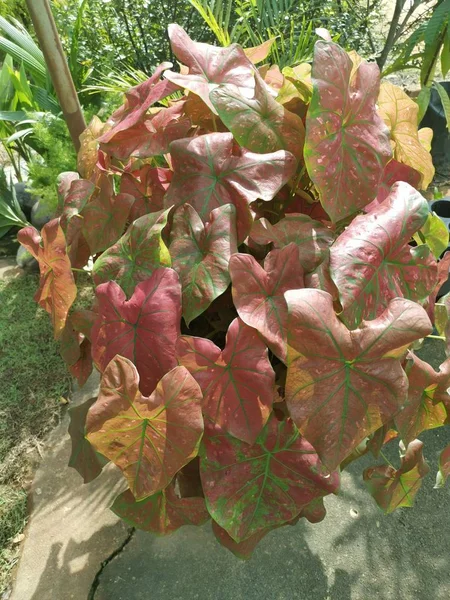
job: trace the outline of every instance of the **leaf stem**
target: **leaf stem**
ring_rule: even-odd
[[[444,341],[447,339],[443,336],[435,335],[429,334],[431,335],[426,336],[427,338],[443,340]]]
[[[396,470],[394,466],[388,459],[380,449],[379,455],[380,453],[380,455],[386,463],[394,469]]]

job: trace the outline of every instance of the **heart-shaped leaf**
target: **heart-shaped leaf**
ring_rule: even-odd
[[[257,199],[271,200],[295,172],[296,159],[289,153],[283,150],[269,154],[255,154],[236,147],[231,133],[212,133],[194,138],[179,140],[172,143],[170,148],[174,171],[174,175],[165,199],[165,207],[189,203],[196,211],[205,223],[213,209],[226,204],[234,204],[236,208],[238,235],[238,242],[242,241],[250,231],[252,219],[248,204]]]
[[[76,179],[71,182],[69,189],[64,196],[60,223],[66,237],[67,251],[70,260],[73,267],[77,268],[81,268],[88,262],[91,252],[84,235],[82,231],[83,225],[83,219],[80,214],[92,196],[95,190],[95,185],[90,181],[82,179]]]
[[[163,209],[163,198],[170,184],[172,176],[172,171],[168,169],[143,165],[139,170],[122,174],[120,189],[121,193],[129,194],[134,197],[134,202],[130,212],[130,221],[133,221],[140,217],[153,212],[159,211]]]
[[[184,204],[177,209],[174,216],[171,232],[170,252],[173,262],[173,267],[179,274],[183,292],[183,315],[188,326],[192,320],[205,311],[211,303],[226,290],[230,282],[228,267],[230,256],[237,251],[236,215],[235,206],[230,204],[219,207],[211,212],[208,223],[204,225],[194,208],[188,204]]]
[[[198,497],[180,498],[176,495],[173,484],[169,484],[167,488],[143,500],[136,501],[130,490],[126,490],[116,498],[111,508],[113,512],[131,526],[149,532],[162,535],[170,534],[185,525],[202,525],[210,518],[203,498]]]
[[[151,116],[129,128],[116,134],[113,140],[106,144],[102,143],[102,150],[120,160],[124,161],[131,157],[144,159],[153,156],[168,153],[170,141],[185,137],[191,127],[190,119],[184,115],[184,101],[179,101],[166,108],[160,108]]]
[[[149,278],[157,268],[171,265],[171,260],[169,252],[162,238],[162,231],[166,225],[169,211],[160,211],[147,214],[135,220],[118,242],[106,250],[94,263],[93,276],[96,285],[113,280],[117,281],[129,298],[132,294],[137,283],[144,281]]]
[[[337,238],[330,251],[330,265],[332,278],[339,290],[340,300],[343,310],[342,319],[351,327],[356,327],[363,318],[372,319],[379,315],[393,298],[400,296],[420,302],[426,299],[434,288],[437,281],[437,265],[428,246],[422,245],[412,249],[408,244],[412,237],[425,223],[429,213],[427,202],[417,191],[406,183],[400,182],[393,185],[390,196],[369,214],[356,217],[341,235]]]
[[[298,160],[302,160],[305,135],[305,130],[302,120],[296,115],[277,102],[269,93],[266,86],[257,73],[254,78],[256,83],[254,97],[250,99],[243,96],[236,87],[227,85],[216,88],[210,95],[210,99],[221,119],[234,136],[240,145],[253,152],[263,153],[274,152],[281,149],[289,150]]]
[[[167,69],[172,67],[172,63],[163,63],[156,68],[153,75],[146,81],[130,89],[126,94],[126,103],[112,115],[111,120],[114,124],[112,128],[102,135],[98,140],[102,147],[107,153],[110,144],[115,142],[117,136],[131,128],[142,121],[146,117],[148,109],[155,103],[174,92],[177,88],[168,81],[160,79],[161,74]]]
[[[399,87],[387,81],[382,81],[378,101],[379,113],[390,130],[394,149],[394,158],[399,162],[409,166],[421,174],[421,188],[426,189],[434,177],[434,169],[430,153],[421,144],[418,133],[418,105]]]
[[[268,346],[281,361],[286,362],[286,351],[288,311],[284,295],[287,290],[300,288],[304,287],[303,271],[299,261],[297,247],[292,243],[279,250],[274,250],[267,255],[264,262],[264,269],[250,254],[235,254],[231,257],[229,266],[232,283],[233,302],[240,317],[245,323],[259,332]]]
[[[200,96],[203,101],[211,110],[215,112],[209,96],[210,92],[220,84],[232,84],[237,86],[251,97],[255,86],[254,77],[254,68],[241,47],[236,44],[232,44],[226,48],[222,48],[203,43],[194,42],[182,28],[175,24],[170,24],[168,30],[172,51],[179,60],[190,69],[188,74],[176,73],[172,71],[166,71],[164,76],[173,83]]]
[[[81,213],[83,219],[82,232],[93,254],[103,251],[118,240],[124,229],[134,199],[131,195],[122,193],[115,195],[111,178],[108,176],[102,176],[99,182],[99,187],[98,192],[93,200],[86,204]]]
[[[372,321],[364,321],[358,330],[350,331],[336,316],[331,295],[319,290],[306,289],[289,291],[285,295],[289,309],[288,332],[288,369],[286,385],[286,398],[290,414],[300,431],[315,448],[324,464],[330,469],[336,468],[358,445],[363,439],[378,429],[395,415],[407,399],[408,381],[400,362],[407,345],[431,332],[431,324],[424,309],[411,301],[398,298],[391,301],[387,309],[380,317]]]
[[[297,517],[303,508],[313,500],[338,491],[340,475],[336,472],[330,473],[324,468],[312,446],[299,433],[290,419],[280,422],[273,415],[254,444],[250,446],[225,433],[211,431],[204,439],[204,454],[201,459],[201,476],[208,509],[213,518],[231,537],[235,542],[240,542],[272,526],[280,525]]]
[[[328,254],[328,250],[334,240],[333,233],[319,222],[312,219],[308,216],[304,214],[296,214],[292,213],[287,215],[273,226],[266,218],[256,220],[253,225],[250,236],[257,244],[267,244],[273,242],[275,248],[281,248],[292,242],[298,247],[298,253],[300,262],[305,272],[311,272],[323,261]]]
[[[436,483],[434,487],[437,489],[444,487],[448,477],[450,476],[450,444],[441,452],[439,460],[439,470],[436,479]]]
[[[375,110],[379,89],[379,70],[375,63],[362,62],[353,74],[353,63],[345,51],[336,44],[319,41],[315,46],[312,70],[313,94],[306,121],[305,162],[310,177],[318,190],[321,202],[333,222],[339,221],[363,208],[373,200],[385,167],[392,154],[387,128]]]
[[[85,426],[87,414],[89,409],[97,399],[94,396],[82,404],[69,409],[70,421],[68,431],[71,438],[72,448],[68,466],[73,468],[81,475],[84,483],[88,483],[94,480],[101,472],[103,467],[108,461],[105,457],[95,451],[85,436]]]
[[[71,268],[71,264],[66,249],[66,240],[58,219],[53,219],[42,228],[41,234],[33,227],[27,227],[20,230],[17,235],[19,241],[33,256],[39,262],[40,274],[40,285],[34,297],[38,304],[51,315],[55,339],[60,337],[64,328],[69,310],[77,295],[77,290]]]
[[[92,330],[93,360],[102,373],[117,353],[135,362],[139,374],[142,394],[150,394],[164,374],[176,366],[175,344],[180,333],[181,307],[181,287],[176,272],[167,268],[161,268],[154,271],[151,277],[136,286],[133,296],[127,301],[125,294],[118,284],[112,281],[98,286],[96,291],[98,303],[98,317]]]
[[[447,418],[447,412],[441,401],[435,403],[443,393],[447,395],[447,398],[450,402],[450,396],[445,392],[450,385],[450,358],[442,364],[439,373],[411,352],[405,369],[408,377],[408,402],[395,417],[395,424],[405,444],[408,444],[418,437],[423,431],[442,426]]]
[[[412,168],[393,159],[392,158],[386,166],[380,183],[378,189],[378,193],[376,199],[369,205],[365,207],[365,211],[368,212],[387,198],[391,192],[391,189],[394,183],[401,181],[408,183],[417,190],[419,188],[421,176],[419,172]]]
[[[81,341],[79,350],[80,356],[76,362],[68,367],[71,374],[77,381],[79,386],[82,387],[87,381],[93,371],[92,350],[91,342],[86,338]]]
[[[198,337],[181,336],[177,344],[177,354],[179,363],[187,367],[200,386],[204,396],[203,411],[208,418],[237,438],[252,444],[263,428],[269,416],[274,398],[275,374],[268,359],[267,348],[254,329],[247,326],[238,318],[231,323],[227,333],[225,349],[222,351],[210,340]]]
[[[184,367],[176,367],[163,376],[150,397],[144,397],[139,391],[139,375],[135,366],[130,360],[117,355],[109,364],[102,376],[99,397],[89,410],[86,423],[87,438],[96,450],[116,464],[123,471],[135,500],[141,500],[167,487],[175,474],[196,455],[203,432],[203,420],[201,410],[202,395],[199,386]]]
[[[364,470],[363,477],[365,482],[371,494],[381,509],[388,514],[401,507],[412,507],[414,499],[422,483],[423,477],[429,472],[429,468],[423,457],[422,450],[423,444],[420,440],[415,440],[408,445],[405,455],[401,459],[401,467],[397,470],[391,466],[385,466],[371,467]]]

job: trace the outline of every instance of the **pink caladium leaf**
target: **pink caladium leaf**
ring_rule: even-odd
[[[447,412],[442,401],[442,394],[446,395],[447,400],[450,401],[450,397],[446,391],[450,386],[450,358],[441,365],[439,373],[435,371],[431,366],[410,352],[405,369],[408,377],[408,402],[395,417],[395,424],[405,444],[408,444],[419,436],[423,431],[443,426],[447,417]]]
[[[144,159],[153,156],[167,153],[171,142],[177,139],[185,137],[191,127],[191,120],[184,115],[184,105],[182,100],[166,108],[160,108],[152,115],[129,128],[116,134],[111,142],[102,144],[101,149],[117,159],[124,161],[131,157]]]
[[[392,300],[382,315],[373,321],[364,321],[358,329],[350,331],[336,316],[331,295],[319,290],[305,289],[289,291],[285,295],[289,309],[288,332],[288,369],[286,385],[286,398],[290,415],[301,432],[315,448],[324,464],[330,469],[336,468],[358,445],[361,441],[391,419],[407,400],[408,380],[400,362],[408,344],[429,334],[433,328],[424,309],[411,301],[399,298]]]
[[[224,432],[206,431],[204,441],[204,450],[201,456],[201,476],[208,510],[213,518],[231,537],[236,542],[241,542],[271,526],[281,525],[297,517],[303,508],[313,500],[338,491],[340,475],[336,472],[331,473],[323,467],[314,449],[299,433],[290,419],[280,422],[273,415],[252,447]]]
[[[179,363],[187,368],[199,384],[204,395],[203,410],[205,415],[214,423],[223,428],[237,438],[251,444],[255,441],[268,419],[274,398],[275,382],[275,375],[268,358],[267,348],[255,330],[247,326],[238,318],[231,323],[227,333],[225,349],[222,351],[210,340],[198,337],[181,336],[177,344],[177,354]]]
[[[179,498],[176,493],[172,482],[167,488],[149,497],[139,501],[136,500],[130,490],[126,490],[116,498],[111,508],[113,512],[131,526],[149,532],[161,535],[167,535],[177,530],[184,525],[202,525],[210,519],[204,499],[200,497]]]
[[[196,455],[203,432],[203,420],[201,410],[202,395],[199,386],[184,367],[176,367],[164,375],[149,398],[139,392],[139,375],[135,366],[130,360],[117,355],[103,372],[98,400],[89,408],[86,423],[87,439],[96,450],[116,464],[122,471],[136,500],[141,500],[166,488],[176,473]]]
[[[77,357],[76,361],[72,360],[68,367],[71,374],[78,381],[78,385],[81,387],[85,384],[92,372],[93,368],[92,354],[91,335],[93,325],[97,317],[97,313],[91,310],[83,309],[79,309],[72,312],[66,324],[66,330],[69,324],[72,338],[71,344],[77,343],[78,347],[78,351],[72,350]],[[62,356],[67,363],[67,357]]]
[[[401,507],[411,507],[418,491],[421,486],[423,477],[429,472],[429,467],[425,461],[422,454],[423,444],[420,440],[415,440],[410,443],[401,459],[401,467],[397,470],[392,466],[385,466],[371,467],[364,470],[363,477],[367,487],[378,505],[384,512],[388,514]]]
[[[97,140],[104,148],[108,148],[108,144],[115,141],[115,137],[131,128],[145,119],[147,112],[152,105],[174,92],[178,88],[166,80],[161,80],[160,77],[163,72],[173,66],[171,63],[163,63],[156,68],[153,75],[146,81],[130,89],[126,94],[126,103],[113,114],[110,120],[113,124],[111,128]]]
[[[230,282],[228,267],[230,258],[237,250],[236,212],[234,205],[228,204],[213,210],[208,218],[208,222],[205,226],[193,207],[188,204],[184,204],[177,209],[174,215],[171,231],[170,252],[173,262],[173,267],[179,274],[183,292],[182,298],[184,319],[189,327],[190,322],[206,310],[211,303],[226,290]]]
[[[180,332],[181,308],[181,288],[177,273],[168,267],[155,270],[151,277],[137,285],[131,298],[127,300],[125,294],[119,285],[113,281],[99,285],[96,290],[98,303],[98,316],[92,330],[93,358],[96,365],[102,373],[108,364],[117,353],[133,361],[139,373],[142,394],[149,395],[163,375],[176,366],[175,345]]]
[[[51,315],[55,338],[59,340],[64,328],[69,310],[77,295],[77,290],[71,268],[70,260],[67,254],[65,236],[58,219],[53,219],[43,227],[40,234],[34,227],[27,227],[20,230],[17,235],[18,240],[32,255],[39,262],[40,276],[40,284],[34,298],[43,309]]]
[[[335,239],[333,233],[319,222],[304,214],[292,214],[287,215],[274,225],[264,218],[254,221],[250,236],[257,244],[267,244],[273,242],[275,248],[281,248],[293,242],[298,248],[299,259],[304,272],[312,272],[328,255],[329,248]]]
[[[413,188],[407,183],[400,182],[394,185],[389,197],[369,214],[356,217],[341,235],[337,238],[330,251],[330,265],[332,278],[339,290],[340,300],[343,310],[341,317],[349,327],[356,327],[362,319],[373,319],[384,310],[392,298],[403,297],[419,302],[424,301],[435,287],[437,280],[437,264],[428,246],[421,245],[414,248],[408,245],[412,235],[422,227],[429,215],[427,201]]]
[[[76,362],[68,367],[69,371],[73,377],[77,380],[79,387],[84,386],[93,371],[92,350],[92,343],[86,338],[81,341],[79,350],[80,356]]]
[[[286,343],[287,335],[288,307],[284,296],[285,291],[304,287],[303,271],[299,260],[297,247],[292,243],[281,249],[272,251],[266,256],[263,269],[254,257],[248,254],[234,254],[231,258],[229,267],[232,283],[233,301],[240,318],[248,325],[258,331],[270,349],[281,361],[285,362],[287,349]]]
[[[73,468],[81,475],[84,483],[88,483],[94,480],[101,472],[108,459],[97,452],[93,448],[86,438],[85,424],[88,411],[96,400],[94,396],[82,404],[74,407],[69,408],[70,422],[68,430],[71,440],[71,455],[69,461],[68,466]]]
[[[172,143],[170,148],[174,171],[174,175],[165,199],[165,207],[189,203],[196,211],[205,223],[213,209],[226,204],[235,204],[237,217],[238,242],[242,242],[250,231],[252,220],[249,204],[256,199],[271,200],[295,172],[296,161],[293,155],[283,150],[269,154],[255,154],[241,148],[236,147],[231,133],[213,133],[193,138],[178,140]]]
[[[122,174],[120,189],[121,193],[129,194],[134,197],[134,202],[131,209],[129,217],[131,222],[144,215],[162,210],[164,205],[163,200],[172,178],[172,172],[170,169],[155,167],[148,165],[143,165],[139,170]]]
[[[419,172],[412,168],[399,162],[392,158],[385,167],[381,181],[378,188],[378,193],[376,198],[372,203],[365,207],[365,212],[369,212],[388,197],[394,184],[400,181],[406,182],[416,189],[419,188],[421,176]]]
[[[318,190],[321,202],[333,222],[341,220],[363,208],[375,198],[385,167],[392,155],[388,129],[377,114],[376,105],[380,84],[379,70],[376,64],[363,61],[356,70],[347,53],[336,44],[319,41],[315,46],[312,70],[313,94],[306,121],[305,162],[309,175]]]
[[[95,184],[90,181],[82,179],[73,180],[67,193],[64,197],[60,223],[66,237],[67,250],[69,258],[73,267],[77,268],[81,268],[86,265],[91,254],[91,252],[84,235],[82,231],[83,225],[83,219],[80,214],[94,193],[95,189]]]
[[[434,487],[437,489],[444,487],[447,480],[450,475],[450,444],[442,450],[439,459],[439,470],[436,477],[436,483]]]
[[[101,176],[99,183],[99,188],[94,198],[90,202],[86,204],[81,213],[83,218],[82,231],[92,253],[95,254],[104,250],[119,239],[124,229],[134,199],[131,195],[122,193],[115,195],[112,181],[110,176]]]
[[[189,73],[185,74],[166,71],[164,76],[173,83],[198,95],[212,111],[216,112],[210,98],[210,92],[221,84],[233,84],[251,97],[253,96],[255,84],[254,76],[255,70],[252,64],[245,54],[242,48],[235,43],[225,48],[218,47],[203,43],[194,42],[182,28],[175,24],[170,24],[168,30],[172,51],[181,62],[189,68]]]
[[[210,98],[222,121],[232,133],[240,145],[253,152],[263,153],[274,152],[281,149],[290,151],[298,160],[302,160],[305,135],[305,129],[301,118],[288,110],[271,96],[260,76],[255,73],[255,93],[253,98],[247,98],[241,94],[238,88],[229,85],[221,86],[211,92]]]
[[[159,211],[144,215],[133,222],[122,237],[99,257],[94,264],[93,273],[93,278],[96,285],[109,281],[114,280],[122,287],[127,296],[131,296],[137,283],[144,281],[149,278],[158,267],[171,267],[171,258],[168,250],[162,238],[162,232],[167,223],[168,211]]]

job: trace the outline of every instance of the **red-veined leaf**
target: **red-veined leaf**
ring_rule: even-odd
[[[231,537],[235,542],[240,542],[272,526],[281,525],[297,517],[303,508],[313,500],[338,491],[340,475],[336,472],[330,473],[324,468],[312,446],[299,433],[290,419],[280,422],[273,415],[252,447],[223,432],[205,432],[204,451],[201,458],[201,476],[208,510],[213,518]]]
[[[104,283],[97,287],[98,317],[92,330],[93,360],[102,373],[115,355],[119,354],[133,361],[139,373],[142,394],[150,394],[164,374],[177,365],[175,354],[175,344],[180,333],[181,307],[181,287],[176,272],[167,268],[161,268],[154,271],[151,277],[137,285],[131,298],[127,300],[125,294],[118,284],[114,282]]]
[[[260,531],[252,535],[246,539],[240,542],[236,542],[218,523],[213,520],[212,523],[212,530],[218,542],[230,551],[237,557],[243,560],[247,560],[251,558],[256,547],[265,536],[277,527],[270,527]]]
[[[77,290],[71,268],[71,264],[66,249],[66,240],[58,219],[53,219],[42,228],[41,234],[33,227],[27,227],[20,230],[17,235],[19,241],[34,257],[38,261],[40,270],[40,285],[34,297],[38,304],[51,315],[55,338],[59,338],[63,331],[69,310],[77,295]]]
[[[191,123],[184,113],[184,101],[179,101],[168,107],[158,109],[144,120],[127,129],[116,134],[112,141],[101,146],[103,150],[118,159],[123,161],[131,157],[144,159],[153,156],[168,153],[170,143],[174,140],[185,137],[191,127]]]
[[[201,410],[202,395],[199,386],[184,367],[176,367],[164,375],[149,398],[139,392],[139,376],[135,365],[129,360],[121,356],[115,356],[103,373],[98,400],[89,409],[86,422],[87,439],[96,450],[116,464],[122,471],[136,500],[141,500],[167,487],[176,472],[196,456],[203,431],[203,420]]]
[[[401,458],[401,467],[397,470],[391,466],[385,466],[371,467],[364,470],[363,477],[365,482],[371,494],[381,509],[388,514],[401,507],[412,507],[414,499],[422,483],[423,477],[429,472],[429,468],[423,457],[422,451],[423,443],[418,440],[414,440],[408,446],[405,453]]]
[[[210,340],[198,337],[181,336],[177,344],[177,354],[179,363],[187,367],[201,387],[204,396],[203,411],[208,418],[237,438],[253,444],[269,417],[274,399],[275,381],[275,374],[268,359],[267,348],[255,330],[247,326],[238,318],[231,323],[227,333],[225,349],[222,351]]]
[[[83,218],[82,231],[92,253],[95,254],[104,250],[117,241],[123,232],[134,199],[131,195],[123,193],[115,195],[112,181],[110,176],[105,175],[100,178],[98,190],[93,199],[85,205],[81,212]]]
[[[362,62],[353,74],[353,63],[345,51],[336,44],[319,41],[315,46],[312,70],[313,94],[306,121],[306,139],[304,153],[308,173],[319,192],[321,202],[333,222],[343,219],[363,208],[374,199],[386,164],[392,155],[388,131],[376,110],[379,87],[379,70],[376,63]]]
[[[169,211],[160,211],[147,214],[135,220],[118,242],[106,250],[94,263],[93,274],[94,282],[98,285],[107,281],[114,280],[118,282],[129,298],[132,294],[137,283],[144,281],[149,278],[157,268],[171,266],[171,260],[169,252],[162,238],[162,231],[166,225]]]
[[[170,184],[172,173],[170,169],[155,167],[148,165],[143,165],[139,170],[122,174],[120,189],[121,193],[129,194],[134,197],[134,202],[130,212],[130,222],[149,213],[155,212],[163,209],[163,198]]]
[[[424,309],[411,301],[399,298],[392,300],[383,314],[375,320],[362,322],[359,329],[351,331],[335,316],[332,297],[327,293],[319,290],[305,289],[286,292],[289,313],[288,326],[288,369],[286,385],[286,396],[289,412],[300,431],[315,448],[324,464],[330,469],[336,468],[358,445],[363,439],[378,429],[395,415],[407,399],[408,381],[400,361],[408,344],[430,333],[433,328]]]
[[[392,298],[403,297],[419,302],[424,301],[435,287],[437,280],[437,265],[428,246],[424,245],[413,248],[408,245],[414,233],[422,227],[429,215],[427,201],[413,188],[406,183],[400,182],[394,185],[388,198],[370,213],[356,217],[346,229],[337,239],[330,250],[330,265],[332,278],[339,290],[340,300],[343,310],[342,318],[349,327],[356,327],[362,319],[373,319],[381,313]]]
[[[252,97],[255,84],[254,79],[254,67],[240,46],[233,44],[225,48],[217,47],[208,44],[194,42],[182,28],[175,24],[170,24],[168,30],[172,51],[181,62],[189,68],[189,74],[176,73],[172,71],[166,71],[164,76],[173,83],[200,96],[207,106],[215,112],[209,97],[210,92],[220,84],[232,84],[237,86]]]
[[[436,479],[435,489],[443,488],[450,474],[450,444],[447,447],[443,449],[440,455],[439,462],[439,470]]]
[[[113,114],[110,120],[114,126],[98,139],[102,147],[108,149],[108,145],[115,142],[116,137],[142,121],[146,117],[148,109],[155,103],[174,92],[177,88],[166,80],[161,80],[160,77],[165,70],[174,66],[170,63],[163,63],[156,68],[153,75],[146,81],[130,89],[126,94],[126,103]]]
[[[94,397],[80,405],[69,409],[70,421],[68,430],[71,440],[72,448],[68,466],[74,468],[80,475],[83,479],[83,483],[88,483],[95,479],[101,472],[103,467],[108,461],[108,459],[96,452],[88,441],[85,436],[85,429],[86,417],[89,409],[97,399]]]
[[[445,407],[442,403],[442,394],[446,395],[448,402],[450,398],[446,392],[450,385],[450,358],[442,364],[438,373],[431,366],[410,352],[408,361],[405,369],[408,377],[408,402],[395,417],[395,424],[405,444],[408,444],[419,436],[423,431],[442,426],[447,418],[447,413]]]
[[[230,282],[228,267],[230,256],[237,251],[236,214],[235,208],[232,204],[225,205],[213,210],[209,217],[208,222],[205,226],[193,207],[188,204],[184,204],[177,209],[174,215],[171,231],[170,253],[173,261],[173,268],[179,273],[182,289],[183,315],[188,326],[192,320],[205,311],[211,303],[226,290]]]
[[[268,346],[277,357],[284,362],[286,361],[286,350],[288,310],[284,295],[287,290],[300,288],[304,287],[303,272],[299,259],[296,245],[292,243],[279,250],[273,250],[266,256],[263,269],[254,257],[248,254],[235,254],[231,257],[229,267],[232,284],[233,302],[240,317],[245,323],[259,332]]]
[[[419,108],[415,101],[408,96],[401,88],[387,81],[382,81],[378,101],[379,113],[390,130],[394,149],[394,158],[399,162],[409,166],[421,174],[420,184],[422,189],[426,189],[435,175],[430,152],[423,147],[418,134],[418,114]]]
[[[172,143],[170,148],[174,171],[174,175],[165,199],[165,207],[187,203],[196,210],[203,222],[207,220],[211,211],[225,204],[235,204],[237,216],[238,242],[242,241],[250,231],[252,219],[248,204],[257,199],[271,200],[282,186],[288,181],[295,171],[295,159],[290,153],[283,150],[269,154],[255,154],[236,147],[231,133],[212,133],[195,138],[179,140]]]
[[[319,222],[312,219],[304,214],[293,214],[287,215],[277,223],[273,225],[265,218],[255,221],[251,230],[250,237],[259,244],[267,244],[273,241],[275,248],[281,248],[292,242],[298,247],[298,253],[300,262],[305,272],[311,272],[323,261],[328,254],[328,250],[334,240],[333,233]]]
[[[113,512],[131,526],[149,532],[161,535],[167,535],[186,525],[202,525],[210,518],[203,498],[199,497],[179,498],[176,494],[172,482],[167,488],[142,500],[136,501],[130,490],[126,490],[116,498],[111,508]]]
[[[305,135],[305,130],[302,120],[296,115],[277,102],[269,93],[266,86],[258,74],[254,74],[256,84],[254,97],[250,99],[243,96],[236,87],[227,85],[218,87],[210,93],[210,98],[218,114],[223,122],[233,134],[240,145],[253,152],[263,153],[274,152],[281,149],[289,150],[298,160],[302,160]]]

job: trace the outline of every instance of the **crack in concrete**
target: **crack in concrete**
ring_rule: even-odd
[[[100,583],[100,578],[103,571],[108,564],[117,556],[122,553],[122,552],[131,540],[136,530],[135,528],[131,528],[127,536],[120,546],[115,550],[102,562],[100,567],[95,576],[93,581],[88,595],[87,600],[94,600],[96,591]]]

